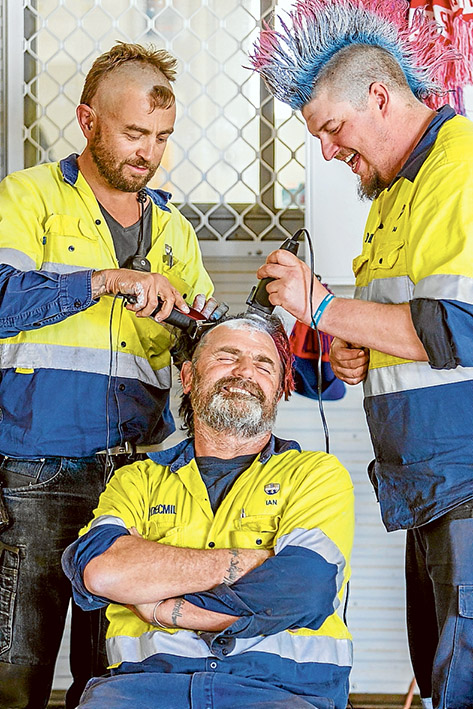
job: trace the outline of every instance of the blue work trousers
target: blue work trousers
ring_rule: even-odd
[[[71,592],[70,583],[61,570],[61,556],[65,548],[76,539],[80,528],[90,520],[105,482],[104,464],[97,456],[77,459],[55,457],[38,460],[21,460],[0,456],[0,482],[2,486],[0,517],[0,707],[11,709],[42,709],[47,705]],[[102,674],[107,667],[103,644],[102,616],[100,612],[85,613],[73,604],[71,668],[75,682],[68,694],[67,707],[76,706],[85,684],[91,676]]]
[[[334,703],[331,699],[296,696],[282,689],[261,681],[230,674],[210,672],[199,672],[193,674],[145,672],[133,674],[118,674],[111,677],[95,678],[88,683],[79,705],[79,709],[128,709],[134,707],[142,709],[234,709],[241,707],[248,709],[315,709],[333,709]]]
[[[473,705],[473,501],[469,501],[430,523],[407,532],[406,555],[407,617],[410,653],[421,697],[426,698],[432,697],[433,709],[471,709]]]

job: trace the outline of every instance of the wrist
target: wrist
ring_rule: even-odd
[[[107,270],[102,270],[98,271],[93,271],[91,278],[91,293],[92,299],[96,300],[101,296],[107,294],[106,283]]]
[[[310,325],[313,329],[317,329],[322,318],[325,312],[327,307],[332,303],[335,297],[332,293],[326,293],[326,294],[319,303],[312,316]]]
[[[160,607],[164,604],[167,599],[164,599],[157,602],[153,608],[151,624],[156,627],[163,629],[169,629],[170,626],[166,624],[160,616],[159,611]]]

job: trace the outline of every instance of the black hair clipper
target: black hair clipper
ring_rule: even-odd
[[[267,284],[275,279],[269,277],[259,281],[259,283],[253,287],[245,303],[248,305],[247,312],[264,317],[272,314],[275,306],[271,304],[266,288]],[[285,240],[279,248],[283,250],[289,251],[297,256],[299,245],[299,239],[304,230],[300,229],[291,237]]]

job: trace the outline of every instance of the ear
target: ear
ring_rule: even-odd
[[[384,114],[388,107],[390,97],[389,92],[387,88],[384,84],[377,82],[373,82],[370,87],[369,92],[369,97],[375,107],[379,110]]]
[[[182,365],[180,373],[180,376],[183,392],[185,394],[189,393],[192,385],[193,376],[192,365],[192,361],[185,361]]]
[[[85,104],[80,104],[76,110],[76,114],[79,125],[84,136],[88,141],[95,131],[97,122],[97,117],[94,109],[89,106]]]

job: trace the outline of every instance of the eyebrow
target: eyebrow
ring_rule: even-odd
[[[134,124],[132,124],[125,126],[125,131],[134,131],[139,133],[143,135],[150,135],[152,131],[150,130]],[[170,128],[162,131],[157,135],[165,135],[165,134],[169,135],[174,132],[174,128]]]
[[[271,358],[267,356],[263,355],[256,355],[253,357],[254,361],[267,363],[271,365],[275,371],[277,369],[275,361]],[[221,346],[215,353],[222,352],[226,352],[232,354],[238,355],[242,353],[242,350],[234,347],[228,346]]]
[[[328,129],[329,124],[333,123],[337,123],[337,119],[335,118],[329,118],[329,119],[325,121],[325,123],[315,132],[318,133]]]

